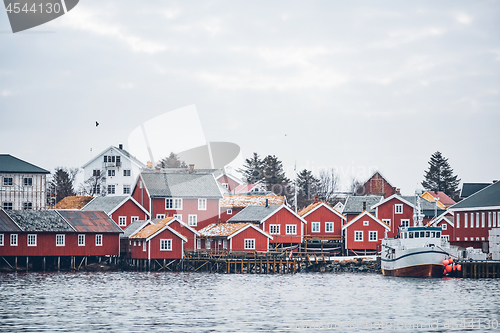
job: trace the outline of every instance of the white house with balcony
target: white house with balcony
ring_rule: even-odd
[[[136,179],[143,168],[148,167],[124,149],[121,143],[119,147],[111,146],[109,147],[82,166],[84,173],[84,181],[92,177],[101,175],[105,177],[105,181],[102,186],[96,185],[96,195],[104,193],[107,195],[115,196],[130,195]]]

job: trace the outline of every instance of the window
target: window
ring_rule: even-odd
[[[100,194],[100,189],[101,189],[100,185],[94,185],[94,193],[96,194]]]
[[[116,156],[116,160],[117,166],[120,166],[121,157],[120,156]]]
[[[363,226],[369,226],[369,221],[363,221]]]
[[[227,249],[227,241],[225,238],[223,241],[223,249]]]
[[[129,185],[123,185],[123,194],[130,194],[131,192],[131,185],[127,184]]]
[[[311,222],[311,231],[315,233],[319,233],[320,231],[320,222]]]
[[[197,239],[197,249],[201,249],[201,239]]]
[[[378,236],[377,233],[379,232],[375,231],[369,231],[369,241],[377,241]]]
[[[296,225],[286,225],[286,234],[289,235],[295,235],[296,233]]]
[[[195,214],[191,214],[189,215],[188,216],[188,225],[191,226],[192,226],[196,227],[197,225],[197,215]]]
[[[65,235],[63,234],[57,234],[56,237],[56,246],[65,246]]]
[[[459,228],[460,228],[460,214],[457,213],[456,220],[456,227]]]
[[[95,236],[96,246],[102,246],[102,234],[96,234]]]
[[[458,237],[456,237],[456,241],[460,241],[460,238]]]
[[[156,219],[164,219],[165,218],[165,214],[157,214],[156,217]]]
[[[391,226],[391,219],[382,219],[383,222],[389,226]]]
[[[481,215],[481,227],[484,228],[485,226],[485,212],[482,212]]]
[[[464,216],[464,228],[468,228],[468,213],[465,213]]]
[[[143,243],[143,252],[146,252],[147,249],[146,248],[147,243],[145,240]]]
[[[4,177],[3,180],[3,185],[6,186],[13,186],[13,178],[11,177]]]
[[[3,205],[3,209],[6,210],[13,210],[13,203],[11,202],[4,202]]]
[[[496,227],[496,214],[497,213],[493,212],[493,220],[492,227]],[[500,218],[500,214],[499,212],[499,216]]]
[[[132,216],[131,219],[131,223],[135,222],[139,220],[139,217],[137,216]]]
[[[228,215],[232,215],[232,209],[228,209],[227,212]]]
[[[484,241],[485,241],[485,237],[481,237],[481,240]]]
[[[0,234],[0,246],[4,246],[4,234]]]
[[[108,185],[108,194],[115,194],[115,185]]]
[[[119,226],[125,226],[127,225],[126,221],[127,217],[125,216],[119,216]]]
[[[363,231],[355,231],[355,239],[353,240],[358,241],[363,241]]]
[[[408,219],[401,219],[401,227],[409,227],[410,225],[410,220]]]
[[[172,239],[160,239],[160,251],[172,251]]]
[[[244,249],[247,250],[251,250],[255,249],[255,239],[244,239]]]
[[[334,231],[334,222],[325,222],[325,232],[329,233],[333,233]]]
[[[492,227],[492,213],[490,212],[488,212],[488,226],[489,228]]]
[[[127,169],[124,169],[123,172],[123,176],[127,177],[131,176],[131,170]]]
[[[37,246],[37,235],[35,234],[28,234],[27,242],[27,246]]]
[[[26,186],[33,186],[33,178],[31,177],[25,177],[27,178],[23,178],[23,185]]]
[[[447,235],[442,235],[441,238],[443,241],[448,242],[449,240],[449,236]]]
[[[178,219],[178,220],[182,221],[182,214],[173,214],[173,217]]]
[[[10,237],[10,246],[17,246],[18,244],[18,235],[16,234],[11,234]]]
[[[207,208],[207,199],[203,198],[199,199],[198,200],[198,210],[206,210]]]
[[[468,241],[468,237],[464,237],[464,241]]]
[[[115,176],[115,170],[114,169],[110,169],[109,171],[108,169],[108,177]]]
[[[205,248],[208,249],[206,250],[211,249],[211,241],[208,239],[206,239],[205,242]]]
[[[180,198],[168,198],[166,199],[165,200],[165,209],[170,210],[182,210],[182,199]]]
[[[476,228],[479,228],[479,222],[480,224],[479,217],[479,212],[477,212],[476,215]]]
[[[33,206],[32,202],[24,202],[23,205],[23,210],[32,210]]]
[[[476,241],[479,241],[479,237],[476,237]]]
[[[395,204],[395,214],[403,214],[403,204]]]
[[[409,232],[408,234],[408,238],[414,238],[414,236],[413,232]]]
[[[98,177],[100,176],[100,171],[102,170],[94,169],[93,172],[93,176]]]
[[[270,234],[279,235],[280,233],[280,225],[278,224],[272,224],[269,226],[269,230]]]
[[[447,230],[447,224],[446,223],[442,223],[442,230]]]
[[[436,232],[436,237],[439,238],[441,237],[441,232]]]
[[[222,183],[222,185],[225,189],[229,189],[229,187],[228,183]]]
[[[78,237],[78,246],[85,246],[85,235],[83,234],[79,234]]]

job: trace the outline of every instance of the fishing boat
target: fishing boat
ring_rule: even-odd
[[[443,276],[443,261],[451,256],[451,253],[454,252],[445,238],[441,238],[442,228],[422,224],[423,218],[423,214],[420,207],[420,197],[417,195],[417,204],[413,214],[414,225],[400,228],[398,235],[394,238],[386,238],[382,239],[381,258],[382,275],[420,277],[439,277]]]

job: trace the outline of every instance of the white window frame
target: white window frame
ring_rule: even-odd
[[[197,249],[201,249],[201,239],[198,238],[197,241]]]
[[[229,190],[229,184],[227,183],[222,183],[222,187],[223,187],[228,190]]]
[[[460,215],[461,214],[457,213],[456,218],[456,227],[457,229],[460,228]]]
[[[476,228],[479,228],[480,222],[480,218],[479,220],[480,215],[479,212],[476,212]]]
[[[410,219],[401,219],[400,222],[400,226],[403,227],[409,227],[410,225]]]
[[[460,241],[460,237],[456,237],[456,241]]]
[[[464,241],[468,241],[468,237],[464,237]]]
[[[244,249],[247,250],[255,250],[255,239],[244,239]]]
[[[491,228],[492,226],[492,212],[488,212],[488,227]]]
[[[183,199],[181,198],[166,198],[165,201],[165,209],[168,210],[182,210],[183,208]],[[166,203],[171,203],[169,204]]]
[[[65,246],[65,234],[56,234],[56,246]]]
[[[354,241],[357,242],[362,242],[363,240],[363,231],[361,230],[355,230],[354,233]]]
[[[160,251],[172,251],[172,239],[160,239]]]
[[[206,240],[205,238],[205,248],[206,250],[210,250],[211,248],[211,240],[207,238]]]
[[[363,226],[369,226],[369,222],[370,221],[367,220],[363,221]]]
[[[107,187],[108,194],[116,194],[116,186],[113,184],[109,184]]]
[[[123,171],[123,175],[124,177],[128,177],[131,176],[131,170],[129,169],[124,169]]]
[[[129,184],[123,184],[123,194],[131,194],[131,185]]]
[[[78,234],[78,246],[85,246],[85,234]]]
[[[441,235],[441,240],[443,240],[447,242],[449,241],[449,235]]]
[[[125,216],[119,216],[119,226],[126,226],[127,224],[127,217]]]
[[[156,214],[156,219],[164,219],[165,218],[165,214]]]
[[[443,222],[441,228],[442,226],[442,230],[447,230],[447,223],[445,222]]]
[[[334,222],[325,222],[325,233],[334,233]],[[331,226],[331,228],[328,227]]]
[[[492,227],[495,228],[497,224],[496,216],[497,216],[496,212],[493,212],[493,222]],[[499,219],[500,217],[500,211],[499,213]]]
[[[377,242],[378,240],[378,231],[369,231],[369,239],[367,239],[371,242]],[[372,236],[374,235],[374,239],[371,238],[373,238]]]
[[[13,178],[14,177],[3,177],[3,186],[12,186],[14,185]],[[10,178],[10,182],[6,180],[9,180]]]
[[[33,177],[23,177],[23,186],[28,187],[32,187],[33,185]]]
[[[394,206],[394,210],[395,214],[403,214],[403,204],[395,204]]]
[[[272,235],[280,235],[280,226],[282,225],[278,224],[270,224],[269,227],[269,233]]]
[[[173,214],[173,217],[178,219],[178,220],[182,221],[182,214]]]
[[[468,228],[468,213],[465,213],[464,216],[464,228]]]
[[[232,215],[232,209],[227,209],[227,213],[228,215]]]
[[[131,223],[138,221],[139,221],[139,216],[131,216]]]
[[[297,226],[295,224],[289,225],[291,224],[287,224],[286,227],[286,235],[296,235],[297,233]]]
[[[96,234],[95,237],[95,246],[103,246],[103,235],[101,234]]]
[[[391,225],[391,219],[382,219],[382,222],[386,223],[390,228]]]
[[[0,246],[4,246],[4,234],[0,234]]]
[[[37,235],[35,234],[28,234],[27,237],[27,246],[29,247],[33,246],[36,247],[37,245]]]
[[[33,208],[33,203],[31,202],[23,202],[23,210],[32,210]]]
[[[478,237],[476,237],[476,241],[479,241],[481,239]]]
[[[227,239],[223,239],[223,249],[227,249]]]
[[[314,233],[320,233],[321,222],[311,222],[311,232]]]
[[[143,252],[146,252],[147,250],[147,242],[145,241],[144,240],[142,244],[143,246]]]
[[[207,210],[207,199],[205,198],[199,198],[198,201],[198,210]]]
[[[11,234],[10,237],[10,246],[18,246],[18,234]]]
[[[188,225],[191,226],[196,227],[197,225],[197,214],[189,214],[188,217]]]
[[[481,227],[484,228],[485,226],[485,212],[482,212],[481,215]]]

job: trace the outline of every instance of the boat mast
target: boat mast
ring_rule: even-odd
[[[420,198],[420,194],[419,196],[418,191],[415,192],[416,200],[416,207],[415,207],[413,216],[414,224],[415,227],[419,226],[423,226],[423,221],[424,215],[422,212]]]

